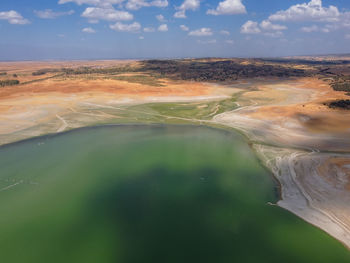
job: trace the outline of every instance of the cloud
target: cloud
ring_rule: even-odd
[[[175,18],[186,18],[185,10],[179,10],[181,11],[177,11],[174,15]]]
[[[226,40],[225,43],[232,45],[234,44],[234,41],[232,40]]]
[[[126,11],[119,11],[114,9],[113,7],[109,8],[91,7],[87,7],[81,16],[89,19],[89,21],[93,23],[98,22],[98,20],[117,21],[124,21],[131,20],[133,19],[133,15]]]
[[[310,32],[314,32],[319,31],[319,27],[317,25],[313,25],[308,27],[303,27],[302,26],[301,31],[309,33]]]
[[[126,2],[125,7],[128,9],[133,10],[137,10],[143,7],[152,7],[150,6],[159,7],[167,7],[168,5],[168,0],[155,0],[151,1],[143,0],[59,0],[59,4],[63,4],[71,2],[75,3],[79,5],[83,5],[83,4],[101,7],[112,7],[112,6],[117,4],[121,7],[122,7],[124,2]]]
[[[268,31],[279,31],[286,30],[287,28],[286,26],[277,24],[274,24],[267,20],[265,20],[260,23],[261,30],[262,29]]]
[[[151,6],[160,7],[158,8],[163,8],[168,6],[168,1],[166,0],[161,1],[163,0],[155,0],[151,2],[150,5]]]
[[[266,36],[273,37],[279,37],[283,35],[282,31],[287,29],[287,27],[283,25],[275,24],[271,23],[270,21],[266,20],[263,21],[259,24],[256,22],[249,20],[241,27],[241,33],[246,34],[262,34]]]
[[[213,39],[209,40],[197,40],[197,43],[202,44],[216,44],[217,42],[217,40],[216,39]]]
[[[59,0],[58,4],[63,4],[71,2],[75,3],[79,5],[83,5],[83,4],[96,6],[109,7],[115,4],[119,4],[125,1],[123,0]]]
[[[124,24],[120,22],[115,23],[117,24],[111,25],[110,24],[110,28],[113,30],[121,32],[136,32],[140,31],[141,27],[140,23],[136,22],[135,22],[131,24]]]
[[[160,14],[156,16],[156,19],[160,22],[166,22],[166,20],[164,16]]]
[[[140,36],[139,38],[140,40],[144,40],[144,36]]]
[[[189,27],[188,27],[185,25],[180,25],[180,29],[184,31],[189,31]]]
[[[168,27],[167,24],[163,24],[158,27],[158,31],[163,32],[167,32],[168,31]]]
[[[156,0],[149,2],[150,1],[140,0],[128,0],[127,5],[126,3],[126,8],[132,10],[137,10],[143,7],[152,7],[150,6],[159,7],[167,7],[168,5],[168,1],[166,0]]]
[[[51,9],[48,9],[44,10],[34,10],[35,15],[40,18],[45,19],[54,19],[63,16],[71,15],[75,13],[74,10],[72,10],[65,12],[55,12]]]
[[[317,21],[334,22],[339,20],[340,13],[337,7],[331,5],[328,7],[323,7],[322,0],[312,0],[308,3],[297,4],[290,7],[286,10],[282,10],[270,16],[268,20],[275,21]]]
[[[155,28],[151,27],[146,27],[142,30],[147,33],[155,32]]]
[[[227,15],[244,14],[246,13],[246,9],[241,0],[225,0],[221,2],[220,2],[217,7],[216,9],[209,9],[207,12],[207,14],[214,15]]]
[[[31,23],[30,22],[30,21],[24,18],[23,18],[21,14],[13,10],[9,10],[11,11],[0,12],[0,20],[6,20],[11,24],[23,25]]]
[[[342,14],[342,26],[346,28],[350,28],[350,12],[346,12]]]
[[[174,15],[175,18],[186,18],[186,11],[189,10],[195,11],[196,10],[200,7],[200,0],[185,0],[182,5],[176,8],[178,10]]]
[[[279,31],[275,31],[277,32],[265,32],[262,34],[269,37],[273,37],[276,38],[281,37],[283,36],[283,32]]]
[[[189,36],[195,36],[199,37],[206,36],[212,36],[213,34],[213,33],[210,28],[200,28],[202,29],[195,30],[188,33]]]
[[[298,4],[289,7],[288,9],[279,11],[271,15],[259,24],[254,24],[257,22],[250,21],[246,24],[242,26],[241,31],[242,33],[251,34],[256,34],[260,33],[269,36],[280,36],[287,27],[282,25],[272,23],[276,21],[291,22],[313,22],[323,24],[320,26],[314,25],[301,27],[301,31],[308,33],[313,32],[322,32],[327,33],[336,30],[350,28],[350,12],[340,12],[337,7],[331,5],[327,7],[323,6],[322,0],[312,0],[306,3]]]
[[[331,31],[331,27],[327,27],[327,25],[324,27],[320,27],[316,25],[311,25],[313,26],[306,26],[301,28],[300,30],[303,32],[307,33],[316,32],[320,32],[329,33]]]
[[[220,33],[222,35],[228,35],[226,36],[230,35],[230,32],[225,30],[221,30]]]
[[[242,25],[241,29],[241,33],[246,34],[257,34],[261,32],[260,28],[259,27],[258,23],[250,20],[249,20],[244,24]]]
[[[350,34],[346,34],[345,36],[345,40],[346,39],[350,40]]]
[[[84,28],[83,27],[82,32],[87,33],[91,33],[89,34],[96,33],[96,32],[93,28],[89,27],[86,27],[88,28]]]

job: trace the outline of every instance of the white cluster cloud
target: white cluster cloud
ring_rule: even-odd
[[[75,3],[81,5],[89,5],[80,16],[87,18],[90,23],[97,23],[101,20],[112,21],[129,21],[134,19],[134,15],[129,12],[123,10],[124,8],[130,10],[138,10],[143,7],[157,7],[161,8],[169,6],[168,0],[59,0],[58,4]],[[137,32],[141,29],[141,25],[137,22],[129,24],[125,24],[118,22],[116,24],[110,25],[110,28],[117,31],[130,32]],[[157,18],[160,22],[164,23],[166,21],[163,15],[158,15]],[[144,28],[144,32],[153,32],[156,30],[153,28]],[[159,29],[161,31],[167,31],[166,25],[161,25]],[[54,16],[52,9],[49,15]],[[115,9],[116,6],[119,10]]]
[[[130,24],[126,24],[119,22],[115,23],[117,24],[111,25],[110,24],[110,28],[113,30],[121,32],[136,32],[140,31],[141,27],[140,23],[136,22]]]
[[[125,3],[125,7],[128,9],[133,10],[137,10],[143,7],[152,7],[150,6],[159,7],[167,7],[168,5],[168,1],[166,0],[155,0],[151,1],[143,0],[59,0],[59,4],[63,4],[71,2],[81,5],[85,4],[88,5],[104,7],[112,7],[112,6],[117,4],[121,6]]]
[[[55,19],[62,16],[65,16],[74,14],[75,12],[76,11],[72,10],[65,12],[55,12],[51,9],[46,9],[44,10],[35,10],[34,12],[37,17],[44,19]]]
[[[260,23],[261,30],[262,29],[268,31],[279,31],[286,30],[287,28],[286,26],[277,24],[274,24],[267,20],[265,20]]]
[[[259,24],[257,22],[249,21],[244,24],[241,29],[241,32],[247,34],[255,34],[262,33],[266,35],[277,36],[282,35],[282,31],[286,29],[286,26],[274,24],[272,23],[278,21],[285,22],[313,22],[323,24],[319,26],[317,25],[305,26],[301,27],[300,30],[307,33],[314,32],[322,32],[326,33],[343,28],[350,28],[350,12],[342,12],[335,6],[323,6],[322,0],[310,0],[310,2],[293,5],[285,10],[281,10],[269,16],[267,20],[265,20]]]
[[[342,28],[350,28],[350,12],[340,12],[337,7],[331,5],[327,7],[323,6],[322,0],[309,0],[311,2],[294,5],[285,10],[281,10],[269,16],[267,20],[265,20],[260,23],[248,20],[241,28],[241,33],[246,34],[263,34],[269,36],[274,36],[274,37],[283,35],[282,31],[287,29],[286,26],[273,23],[277,21],[288,22],[311,22],[324,24],[322,26],[314,25],[301,27],[300,30],[307,33],[314,32],[322,32],[327,33]]]
[[[347,13],[341,13],[337,7],[331,5],[328,7],[324,7],[321,0],[312,0],[307,3],[297,4],[292,6],[285,10],[281,10],[269,16],[268,19],[263,21],[259,24],[253,21],[247,21],[241,28],[241,33],[248,34],[257,34],[261,33],[268,36],[280,36],[283,34],[282,31],[287,29],[287,26],[272,23],[276,21],[289,22],[314,22],[335,23],[341,21],[346,25],[347,18]],[[336,26],[332,25],[327,25],[324,27],[320,27],[316,25],[310,26],[305,26],[301,28],[301,31],[306,32],[330,32],[330,30]],[[349,25],[350,28],[350,22]]]
[[[188,27],[185,25],[180,25],[180,29],[183,31],[189,31],[189,27]]]
[[[137,10],[143,7],[151,7],[151,6],[163,8],[161,7],[167,7],[168,5],[168,1],[166,0],[156,0],[152,1],[138,0],[128,0],[126,4],[126,8],[130,10]]]
[[[195,36],[199,37],[206,36],[212,36],[213,34],[212,30],[209,28],[202,28],[197,30],[191,31],[187,34],[190,36]]]
[[[151,6],[162,8],[164,8],[168,6],[169,4],[167,0],[155,0],[151,2],[150,5]]]
[[[0,12],[0,20],[6,20],[11,24],[23,25],[28,24],[31,22],[23,17],[21,14],[13,10],[9,10],[11,11]]]
[[[283,25],[275,24],[274,24],[267,20],[262,21],[259,25],[258,22],[257,22],[249,20],[241,27],[241,33],[246,34],[259,34],[261,33],[267,36],[276,37],[283,35],[282,31],[287,29],[287,27]]]
[[[249,20],[244,24],[242,25],[241,29],[241,33],[248,34],[256,34],[261,32],[260,28],[259,27],[258,23],[250,20]]]
[[[89,27],[86,27],[88,28],[84,28],[83,27],[82,32],[87,33],[91,33],[89,34],[96,33],[96,32],[93,28]]]
[[[200,7],[200,0],[185,0],[181,6],[177,7],[177,11],[178,10],[174,15],[175,18],[186,18],[186,11],[189,10],[195,11],[196,10]]]
[[[207,12],[207,14],[214,15],[229,15],[240,14],[244,14],[246,13],[246,9],[241,0],[225,0],[221,2],[220,2],[217,7],[216,9],[209,9]]]
[[[158,31],[163,32],[167,32],[168,31],[168,27],[167,24],[163,24],[158,27]]]
[[[268,20],[275,21],[317,21],[334,22],[338,21],[341,14],[336,6],[332,6],[327,7],[323,7],[322,0],[312,0],[308,3],[298,4],[290,7],[286,10],[282,10],[270,16]]]
[[[122,11],[116,10],[113,8],[109,8],[91,7],[87,7],[81,16],[87,18],[88,18],[91,23],[95,23],[99,21],[99,20],[116,21],[125,21],[132,20],[134,16],[130,13],[126,11]]]
[[[116,4],[120,4],[125,1],[123,0],[59,0],[58,4],[63,4],[71,2],[75,3],[79,5],[83,5],[84,4],[88,5],[101,6],[110,6]]]

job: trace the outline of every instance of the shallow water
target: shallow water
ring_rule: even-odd
[[[321,231],[278,207],[266,204],[278,200],[277,186],[271,176],[258,162],[247,144],[236,134],[208,128],[191,126],[141,126],[115,126],[81,129],[54,136],[48,136],[0,147],[0,252],[1,262],[126,262],[292,262],[350,262],[350,253],[341,244]]]

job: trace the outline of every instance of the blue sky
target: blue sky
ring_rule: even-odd
[[[344,0],[141,0],[0,0],[0,60],[87,59],[167,58],[180,57],[263,57],[316,54],[350,53],[350,0]]]

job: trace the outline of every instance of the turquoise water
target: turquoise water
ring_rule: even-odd
[[[190,126],[115,126],[81,129],[59,135],[43,137],[6,146],[0,148],[0,262],[126,262],[292,262],[350,262],[350,253],[341,244],[321,231],[278,207],[266,204],[278,200],[278,188],[271,176],[259,163],[246,143],[237,134],[209,128]]]

